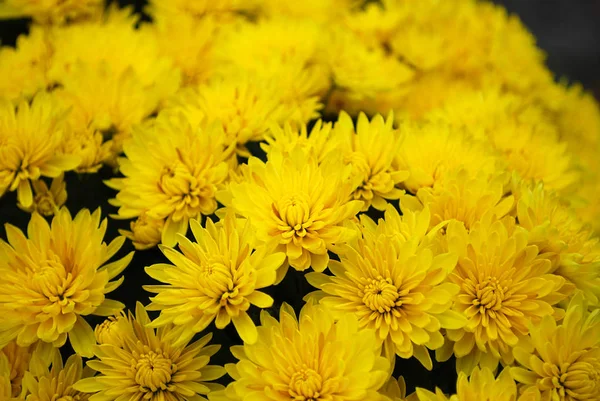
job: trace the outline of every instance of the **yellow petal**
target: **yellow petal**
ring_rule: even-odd
[[[258,335],[256,327],[254,323],[246,312],[242,312],[237,316],[232,318],[233,323],[238,333],[243,341],[248,344],[255,344],[258,338]]]

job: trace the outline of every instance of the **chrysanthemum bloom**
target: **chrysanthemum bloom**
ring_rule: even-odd
[[[351,195],[353,199],[364,201],[363,211],[367,210],[371,205],[378,210],[385,210],[388,199],[398,199],[405,192],[396,187],[403,181],[409,176],[408,171],[398,169],[394,164],[394,159],[401,145],[401,137],[398,131],[393,128],[393,114],[390,114],[386,120],[378,113],[370,122],[365,114],[361,112],[355,128],[351,118],[347,113],[341,112],[334,128],[334,133],[339,139],[339,150],[344,158],[344,162],[352,167],[351,179],[357,186]]]
[[[162,243],[168,246],[177,244],[177,233],[187,233],[189,220],[212,214],[217,208],[215,193],[224,182],[228,174],[227,161],[234,147],[224,148],[224,135],[220,124],[214,124],[204,127],[192,126],[187,118],[182,114],[164,114],[160,113],[153,125],[139,129],[125,145],[124,149],[126,157],[119,159],[120,170],[125,177],[111,179],[106,182],[110,187],[119,191],[112,204],[119,207],[117,218],[127,219],[136,218],[144,214],[152,219],[165,221],[161,239]]]
[[[112,140],[104,140],[103,132],[88,125],[90,116],[86,116],[83,124],[75,123],[75,126],[66,130],[64,138],[61,145],[63,152],[79,156],[81,160],[75,171],[79,173],[95,173],[99,171],[103,164],[108,162],[113,156],[113,150],[114,146]],[[71,123],[71,117],[76,111],[72,109],[67,123]]]
[[[442,111],[434,113],[439,117],[445,119],[448,123],[465,129],[478,139],[487,141],[501,155],[509,170],[517,172],[525,179],[542,181],[547,188],[559,191],[570,191],[579,178],[579,174],[575,169],[573,158],[567,148],[567,143],[562,140],[557,126],[546,111],[534,104],[528,98],[491,89],[484,91],[474,91],[458,94],[445,105]]]
[[[215,36],[219,34],[221,30],[227,27],[222,20],[208,16],[198,18],[187,13],[180,13],[175,16],[163,14],[154,15],[153,23],[149,27],[150,31],[154,33],[154,39],[158,44],[161,54],[171,59],[175,65],[182,71],[182,86],[194,87],[206,81],[214,72],[214,50]]]
[[[41,179],[32,182],[33,190],[34,194],[33,198],[33,202],[29,207],[25,207],[19,203],[16,205],[21,209],[30,213],[36,212],[46,216],[51,216],[57,213],[59,209],[63,206],[67,198],[66,184],[63,179],[63,175],[53,179],[49,188],[45,181]]]
[[[68,337],[74,350],[82,356],[90,356],[94,339],[93,330],[83,317],[92,314],[102,316],[112,316],[124,307],[122,303],[105,298],[105,294],[115,290],[123,281],[123,277],[114,281],[109,281],[121,273],[131,260],[133,252],[114,262],[105,264],[122,246],[124,238],[120,236],[107,245],[103,240],[107,224],[107,219],[100,222],[101,214],[99,209],[92,214],[87,210],[81,210],[73,220],[67,209],[62,208],[49,225],[38,213],[33,215],[28,226],[29,239],[15,226],[6,225],[8,243],[0,240],[0,270],[3,280],[0,284],[0,347],[16,338],[18,346],[27,346],[39,340],[61,347]]]
[[[402,196],[400,202],[402,210],[419,210],[424,207],[429,207],[431,214],[431,219],[430,223],[432,227],[444,221],[455,220],[462,222],[468,230],[487,213],[491,211],[497,218],[503,217],[512,210],[514,203],[514,195],[506,195],[508,186],[506,182],[506,176],[502,174],[489,175],[481,172],[470,175],[468,170],[460,169],[446,175],[443,180],[438,180],[432,188],[424,187],[418,190],[416,196],[406,195]]]
[[[209,123],[215,121],[221,123],[226,136],[225,143],[235,145],[237,153],[244,157],[249,157],[250,153],[245,145],[251,141],[260,141],[271,124],[276,123],[282,123],[287,116],[282,108],[278,103],[277,96],[278,89],[271,82],[259,81],[255,78],[244,75],[222,79],[214,79],[207,83],[199,86],[196,90],[187,92],[179,101],[188,110],[193,109]]]
[[[344,226],[344,222],[356,215],[362,207],[362,201],[349,200],[353,189],[348,180],[344,180],[343,165],[339,158],[331,158],[319,165],[314,157],[298,148],[290,153],[270,152],[266,164],[257,158],[250,158],[248,180],[241,183],[232,182],[227,190],[219,194],[221,203],[231,207],[238,214],[249,219],[256,233],[258,240],[268,243],[274,242],[279,245],[277,250],[286,253],[289,264],[297,270],[305,270],[312,266],[315,271],[323,271],[327,266],[329,259],[327,251],[335,245],[341,245],[357,234],[354,230]],[[287,262],[278,273],[278,278],[282,279],[287,267]]]
[[[347,29],[341,27],[333,31],[330,45],[332,49],[328,54],[328,62],[332,72],[332,78],[335,83],[337,92],[342,94],[342,98],[350,103],[375,99],[382,94],[396,92],[403,97],[406,92],[404,85],[412,80],[415,74],[412,68],[397,58],[385,51],[383,47],[369,45],[361,41],[360,37]]]
[[[130,223],[130,231],[127,230],[119,229],[120,234],[131,240],[136,250],[144,250],[152,248],[161,242],[161,237],[164,226],[164,220],[160,219],[151,219],[146,213],[142,213],[138,218]]]
[[[228,373],[234,380],[225,391],[210,397],[211,401],[240,401],[245,399],[357,401],[368,400],[378,401],[386,398],[377,392],[385,383],[389,375],[389,362],[381,354],[381,345],[372,330],[360,329],[356,317],[349,313],[337,320],[323,307],[309,303],[303,307],[298,320],[290,305],[284,304],[281,308],[279,322],[265,311],[261,312],[261,325],[258,329],[258,343],[232,347],[232,352],[240,361],[226,366]]]
[[[66,19],[72,19],[84,17],[97,14],[102,10],[103,0],[49,0],[4,0],[0,6],[0,19],[9,18],[16,18],[31,17],[38,22],[43,23],[62,22]]]
[[[41,360],[37,361],[37,368],[26,371],[23,380],[23,390],[18,400],[37,401],[68,400],[87,401],[90,396],[74,389],[73,385],[81,379],[92,375],[93,371],[83,367],[81,355],[73,355],[69,357],[64,365],[61,357],[58,353],[53,359],[51,369],[48,369],[49,362]],[[33,358],[36,358],[35,353]]]
[[[198,220],[192,220],[190,224],[196,241],[192,242],[186,238],[181,238],[179,244],[180,252],[166,246],[160,249],[173,264],[155,264],[144,269],[153,278],[166,285],[148,285],[143,288],[158,295],[151,298],[152,303],[148,306],[148,310],[159,310],[162,314],[153,322],[151,327],[161,327],[168,324],[180,325],[194,333],[202,331],[214,320],[218,329],[222,329],[232,321],[243,342],[254,343],[257,338],[256,328],[247,312],[252,304],[260,308],[272,307],[273,300],[270,296],[258,290],[274,284],[277,270],[285,261],[285,252],[274,252],[266,246],[257,246],[249,220],[239,225],[233,214],[229,214],[216,225],[210,218],[206,222],[206,228],[202,228]]]
[[[409,191],[415,195],[420,188],[430,187],[460,169],[466,170],[471,176],[479,172],[491,175],[502,168],[497,156],[487,143],[476,140],[463,129],[452,126],[440,120],[417,122],[407,119],[399,121],[399,130],[402,136],[402,145],[396,154],[395,163],[398,169],[409,171],[409,177],[401,184]]]
[[[33,346],[19,347],[14,340],[0,350],[0,395],[2,400],[7,400],[12,397],[16,397],[21,394],[22,386],[22,380],[27,370],[35,348],[40,348]]]
[[[215,43],[215,69],[219,75],[234,76],[241,73],[255,77],[257,82],[267,82],[276,87],[275,99],[289,115],[287,119],[299,123],[306,123],[319,117],[318,111],[322,108],[320,98],[325,95],[330,86],[329,69],[324,59],[325,51],[324,38],[326,34],[323,27],[311,19],[298,19],[280,17],[260,19],[257,23],[237,23],[234,30],[226,30]]]
[[[284,153],[290,153],[297,147],[302,149],[308,154],[314,155],[320,165],[328,157],[331,152],[337,151],[339,144],[339,138],[332,133],[332,123],[325,123],[320,119],[313,125],[309,134],[306,124],[297,125],[286,122],[283,126],[277,125],[271,125],[269,129],[265,134],[264,141],[260,145],[267,155],[275,148],[277,152]]]
[[[42,26],[34,25],[31,26],[28,34],[22,34],[17,38],[15,46],[4,46],[0,47],[0,92],[5,97],[15,102],[22,98],[30,99],[40,90],[46,88],[48,84],[47,73],[51,53],[51,49],[48,43],[48,39],[47,30]]]
[[[433,369],[428,349],[438,349],[445,343],[440,328],[460,329],[467,320],[451,309],[453,299],[460,289],[456,284],[443,282],[456,265],[457,255],[439,252],[436,242],[427,237],[429,222],[429,212],[426,208],[419,215],[410,217],[416,224],[414,233],[406,238],[401,231],[394,235],[386,235],[382,226],[378,232],[363,226],[361,237],[340,251],[340,261],[330,261],[328,266],[333,276],[317,273],[310,273],[305,276],[310,284],[323,291],[314,295],[337,316],[344,313],[352,313],[358,317],[359,326],[375,330],[380,342],[384,343],[386,354],[392,359],[397,355],[403,358],[415,357],[429,370]],[[403,220],[391,205],[386,212],[386,220]],[[386,221],[380,221],[380,225],[386,225]]]
[[[595,400],[600,399],[600,314],[598,309],[590,313],[582,293],[578,292],[572,299],[568,306],[565,317],[559,325],[552,317],[546,317],[538,324],[530,326],[530,337],[514,348],[513,353],[519,366],[511,368],[511,373],[519,385],[520,391],[525,394],[535,389],[541,392],[543,401],[557,400],[564,401]]]
[[[510,369],[504,369],[496,378],[493,372],[489,369],[485,368],[481,369],[477,368],[473,372],[469,378],[464,372],[460,372],[457,382],[457,394],[449,396],[445,396],[438,388],[435,393],[421,388],[416,388],[417,401],[523,401],[540,401],[530,396],[522,396],[517,398],[517,386],[510,373]]]
[[[62,154],[59,149],[63,137],[62,122],[62,111],[58,108],[51,95],[42,92],[35,97],[31,105],[24,101],[20,103],[17,109],[6,99],[0,99],[0,197],[7,191],[17,191],[18,202],[25,208],[31,207],[34,199],[30,182],[38,179],[42,176],[56,178],[66,171],[74,169],[80,162],[79,157],[72,155]]]
[[[74,389],[86,393],[96,393],[90,396],[90,401],[111,400],[121,399],[126,400],[170,401],[207,400],[203,396],[214,390],[221,390],[222,386],[209,382],[217,379],[224,375],[225,371],[222,367],[208,365],[211,356],[219,350],[219,345],[206,346],[213,334],[208,334],[196,342],[188,344],[191,337],[166,326],[157,330],[148,327],[150,320],[142,304],[137,302],[135,316],[129,311],[126,328],[121,333],[121,343],[108,342],[94,347],[95,359],[87,362],[88,366],[98,372],[96,376],[82,379],[75,384]]]
[[[95,339],[98,345],[107,344],[111,344],[120,347],[124,344],[124,340],[126,336],[130,331],[130,326],[127,317],[122,310],[119,315],[110,316],[104,321],[96,326],[94,330]]]
[[[600,302],[600,246],[599,239],[593,236],[591,230],[578,219],[574,210],[566,204],[562,202],[555,192],[546,190],[541,183],[531,188],[525,184],[517,184],[522,188],[518,189],[517,216],[520,225],[529,231],[529,243],[537,246],[542,257],[549,259],[552,263],[554,273],[564,277],[582,291],[590,306],[598,306]]]
[[[569,288],[565,286],[565,278],[551,274],[551,264],[549,260],[539,257],[537,246],[527,244],[527,230],[516,225],[514,218],[507,216],[499,221],[491,212],[486,214],[468,230],[459,221],[450,221],[446,233],[449,249],[459,255],[458,265],[449,276],[450,281],[460,286],[460,292],[455,298],[454,310],[469,320],[463,328],[446,330],[446,345],[437,352],[437,360],[447,360],[453,352],[457,359],[457,370],[470,374],[477,365],[495,370],[500,360],[505,364],[513,363],[512,349],[529,331],[529,325],[538,323],[546,316],[561,318],[563,311],[553,306],[565,298]]]

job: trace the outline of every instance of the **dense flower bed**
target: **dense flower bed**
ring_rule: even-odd
[[[491,2],[475,0],[304,0],[150,0],[147,22],[130,10],[98,0],[0,0],[0,17],[32,17],[31,29],[12,47],[0,47],[0,214],[5,224],[5,240],[0,240],[0,400],[305,401],[553,401],[600,400],[600,108],[594,98],[579,86],[555,80],[533,38],[517,18]]]

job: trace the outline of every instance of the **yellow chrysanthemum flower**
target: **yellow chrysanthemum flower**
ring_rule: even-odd
[[[110,316],[124,307],[122,303],[105,298],[105,294],[115,290],[123,281],[123,277],[114,281],[109,281],[122,272],[132,258],[133,252],[114,262],[105,264],[122,246],[124,238],[117,238],[107,245],[103,240],[107,225],[107,219],[100,222],[101,214],[99,209],[92,214],[84,209],[73,219],[66,208],[62,208],[49,225],[39,214],[33,214],[28,227],[29,239],[15,226],[6,225],[8,243],[0,240],[0,273],[4,279],[0,285],[0,346],[16,338],[18,345],[26,346],[40,340],[58,347],[64,344],[68,336],[74,351],[83,356],[90,356],[94,341],[93,330],[82,316],[91,315]]]
[[[117,218],[129,219],[138,217],[145,213],[150,219],[165,220],[161,239],[162,243],[170,247],[177,243],[177,233],[187,233],[189,220],[213,213],[217,207],[215,193],[224,182],[228,174],[228,166],[225,161],[230,157],[233,149],[223,147],[224,135],[220,124],[212,124],[206,127],[193,126],[183,114],[161,113],[152,125],[138,129],[130,141],[125,144],[124,150],[126,158],[119,158],[120,169],[125,177],[112,179],[106,182],[110,187],[119,191],[112,204],[119,207]]]
[[[577,293],[569,304],[564,318],[560,325],[551,317],[545,317],[539,324],[530,326],[530,338],[514,348],[514,356],[520,366],[511,368],[511,373],[519,385],[520,391],[525,394],[531,391],[540,391],[543,401],[557,400],[564,401],[595,400],[600,398],[600,314],[598,309],[590,313],[581,293]]]
[[[442,109],[431,113],[440,118],[445,119],[448,123],[465,129],[478,139],[487,141],[502,157],[509,169],[518,173],[525,179],[540,181],[548,188],[560,191],[570,191],[572,186],[578,179],[578,174],[574,167],[573,158],[567,148],[567,143],[560,139],[557,126],[543,109],[534,104],[527,98],[493,89],[482,91],[473,91],[455,94]]]
[[[51,216],[57,213],[59,209],[63,206],[67,198],[66,184],[63,180],[63,175],[53,179],[49,188],[45,181],[40,179],[32,182],[33,190],[34,191],[33,202],[29,207],[25,207],[19,203],[16,205],[21,209],[30,213],[36,212],[46,216]]]
[[[374,99],[382,93],[388,93],[398,91],[403,93],[407,90],[402,87],[414,78],[414,71],[407,65],[397,58],[378,47],[370,47],[366,44],[362,43],[359,37],[346,29],[340,29],[334,32],[332,42],[332,48],[329,52],[329,63],[337,89],[342,89],[345,97],[352,101],[370,99]],[[381,110],[382,113],[389,110]]]
[[[29,98],[33,97],[35,93],[47,87],[48,83],[47,74],[49,67],[51,51],[48,41],[46,30],[42,26],[33,25],[30,30],[28,35],[20,35],[17,39],[15,47],[7,46],[0,47],[0,92],[4,96],[15,102],[22,98]]]
[[[435,231],[428,235],[430,212],[426,209],[419,214],[407,213],[406,222],[391,205],[386,211],[385,218],[375,230],[364,227],[361,231],[362,237],[339,251],[340,261],[330,261],[328,266],[334,277],[319,273],[310,273],[305,276],[311,284],[324,292],[315,294],[322,304],[332,310],[335,314],[352,313],[358,317],[360,327],[366,327],[377,332],[379,341],[384,342],[386,354],[393,358],[397,355],[403,358],[415,357],[429,370],[433,369],[428,349],[437,349],[445,343],[440,328],[459,329],[466,323],[466,319],[450,309],[453,298],[460,290],[456,284],[443,282],[456,264],[456,254],[440,252],[438,244],[429,238]],[[413,226],[407,230],[398,231],[391,235],[387,234],[387,220],[396,228],[408,223]],[[413,235],[403,236],[408,230]]]
[[[352,170],[350,179],[356,186],[351,196],[354,200],[363,200],[363,211],[367,210],[371,205],[377,210],[385,210],[388,199],[399,199],[404,192],[397,187],[402,181],[406,180],[409,175],[408,171],[398,169],[394,164],[394,159],[401,145],[402,136],[393,127],[393,114],[390,114],[386,120],[380,115],[376,115],[370,122],[364,113],[359,114],[356,127],[347,113],[341,112],[333,132],[338,138],[338,150],[342,155],[345,163],[351,166]]]
[[[209,334],[190,344],[191,336],[185,335],[167,326],[157,330],[148,327],[150,320],[142,304],[138,302],[136,306],[135,317],[130,311],[120,334],[120,343],[108,342],[94,347],[95,359],[88,361],[87,365],[98,372],[96,376],[82,379],[75,384],[74,389],[84,393],[96,393],[88,397],[90,401],[113,399],[159,401],[207,400],[203,396],[214,390],[221,390],[222,386],[210,382],[219,378],[225,374],[225,370],[219,366],[208,365],[210,358],[220,349],[219,345],[206,346],[213,334]]]
[[[512,210],[514,203],[514,195],[506,195],[508,186],[504,174],[489,175],[484,172],[478,172],[471,176],[467,170],[461,169],[452,173],[448,172],[441,181],[437,181],[433,187],[423,187],[418,190],[416,196],[406,195],[402,196],[400,202],[402,210],[419,210],[425,206],[429,208],[432,216],[431,223],[432,227],[442,222],[450,220],[456,220],[462,223],[469,229],[482,218],[485,213],[492,212],[498,219],[504,216]]]
[[[39,347],[35,346],[19,347],[15,341],[13,341],[3,347],[0,351],[0,399],[5,400],[9,400],[20,395],[22,390],[22,381],[26,371],[27,371],[33,354]]]
[[[154,219],[150,217],[145,213],[142,213],[138,218],[130,223],[130,231],[119,229],[120,234],[131,240],[136,250],[144,250],[152,248],[161,242],[161,238],[164,225],[164,219]]]
[[[339,144],[339,137],[333,134],[332,123],[325,123],[321,120],[318,120],[312,127],[309,134],[306,124],[302,124],[296,126],[286,122],[283,127],[273,124],[265,134],[264,141],[260,145],[267,155],[272,151],[283,153],[291,153],[296,148],[300,148],[308,154],[314,156],[319,164],[325,161],[331,152],[337,151]]]
[[[198,121],[204,120],[209,123],[215,121],[221,123],[226,137],[224,142],[228,145],[233,144],[240,156],[249,157],[250,153],[245,145],[251,141],[261,141],[269,126],[274,123],[281,123],[289,116],[278,103],[277,90],[271,83],[257,80],[247,75],[243,75],[224,79],[214,79],[207,83],[199,86],[195,91],[188,91],[177,100],[174,106],[191,115],[191,119]]]
[[[79,173],[95,173],[99,171],[103,164],[109,162],[116,156],[117,150],[112,140],[104,141],[104,137],[102,132],[86,126],[74,124],[74,127],[67,128],[61,146],[64,153],[71,154],[78,156],[81,160],[75,171]],[[67,124],[74,120],[72,117],[75,112],[72,108]]]
[[[62,22],[95,15],[100,13],[104,4],[103,0],[20,0],[3,0],[0,4],[0,19],[31,17],[37,22],[44,23],[51,23]]]
[[[454,127],[440,120],[418,122],[411,120],[400,120],[399,125],[399,130],[402,136],[402,145],[396,153],[395,165],[400,169],[409,171],[409,176],[402,184],[407,190],[414,194],[422,187],[432,187],[440,181],[444,181],[448,176],[460,169],[466,170],[471,176],[479,173],[491,175],[502,168],[496,155],[485,142],[477,141],[463,129]]]
[[[514,218],[508,216],[499,220],[491,213],[486,213],[481,219],[472,225],[469,233],[462,223],[455,221],[449,223],[446,233],[449,250],[459,255],[458,265],[449,276],[449,281],[461,287],[452,308],[469,320],[463,328],[446,330],[447,344],[437,352],[437,360],[446,360],[453,352],[457,359],[457,370],[470,374],[477,365],[495,370],[501,359],[505,365],[513,362],[512,349],[529,331],[529,325],[539,323],[544,316],[561,318],[561,311],[553,307],[566,297],[565,278],[551,274],[551,261],[539,257],[537,247],[527,243],[528,234],[526,230],[516,225]]]
[[[515,382],[512,378],[509,369],[504,369],[496,378],[491,370],[486,368],[481,369],[477,368],[473,372],[469,378],[464,372],[460,372],[457,382],[457,394],[449,396],[445,396],[438,388],[435,393],[421,388],[416,388],[417,401],[539,401],[541,400],[527,396],[521,396],[517,398],[517,387]]]
[[[57,354],[53,359],[51,369],[48,369],[48,361],[39,360],[38,365],[44,368],[26,371],[23,380],[23,391],[17,400],[30,401],[75,400],[80,401],[87,401],[90,396],[74,389],[74,384],[81,379],[92,375],[94,372],[83,367],[81,355],[73,355],[69,357],[64,365],[61,357]],[[34,354],[34,358],[40,357]]]
[[[114,73],[104,64],[99,67],[93,67],[81,64],[72,67],[68,77],[63,79],[62,87],[56,92],[65,106],[70,108],[71,112],[66,122],[69,126],[62,146],[83,158],[77,169],[81,172],[96,172],[103,162],[113,161],[122,152],[123,144],[131,135],[133,128],[142,122],[158,109],[159,99],[158,95],[150,89],[144,87],[131,69],[119,75]],[[103,136],[113,140],[103,142]]]
[[[578,213],[585,223],[592,225],[596,232],[600,232],[600,208],[597,200],[600,196],[600,161],[597,156],[600,145],[600,106],[592,93],[585,92],[578,84],[568,87],[561,85],[550,88],[554,91],[547,96],[543,96],[541,100],[558,100],[558,104],[553,112],[560,130],[561,138],[569,144],[569,149],[574,156],[574,161],[582,172],[580,181],[572,194],[564,194],[577,208]]]
[[[218,76],[234,76],[242,73],[256,78],[257,82],[270,82],[277,90],[276,99],[290,119],[296,122],[305,123],[319,116],[318,111],[322,106],[319,100],[330,88],[329,69],[324,60],[323,28],[314,21],[285,18],[262,19],[257,23],[240,23],[233,29],[223,33],[215,44],[216,53],[215,60]]]
[[[542,257],[547,258],[552,262],[554,273],[564,277],[584,293],[586,299],[591,306],[598,306],[600,301],[600,243],[598,238],[592,236],[592,232],[579,220],[574,211],[560,200],[556,193],[545,190],[543,184],[539,184],[531,188],[523,185],[518,194],[517,215],[519,225],[529,231],[529,243],[537,246]]]
[[[95,327],[94,332],[97,345],[110,344],[120,347],[122,347],[124,343],[126,334],[128,333],[129,327],[129,322],[125,314],[122,310],[119,315],[110,316]]]
[[[160,249],[173,264],[156,264],[148,267],[144,270],[153,278],[165,285],[144,286],[147,291],[158,294],[151,298],[152,303],[148,306],[148,310],[160,310],[160,316],[152,323],[151,327],[161,327],[168,324],[181,325],[195,333],[204,330],[214,319],[217,329],[223,329],[232,321],[244,343],[255,343],[257,339],[256,327],[247,313],[252,304],[260,308],[272,307],[273,300],[270,296],[258,290],[274,284],[277,270],[285,261],[285,254],[281,252],[274,253],[266,246],[257,246],[249,221],[240,226],[233,214],[229,214],[216,225],[208,218],[204,229],[196,219],[190,223],[196,242],[181,237],[179,244],[180,252],[166,246]]]
[[[362,201],[349,200],[353,189],[348,180],[344,180],[343,165],[340,159],[331,158],[319,165],[314,157],[297,148],[289,154],[270,152],[266,164],[257,158],[251,158],[248,163],[249,167],[248,180],[240,183],[231,182],[228,190],[219,194],[219,201],[250,221],[255,230],[258,240],[268,243],[275,242],[278,246],[277,251],[286,252],[288,262],[294,269],[302,271],[310,267],[319,272],[325,269],[329,260],[328,249],[346,242],[356,234],[354,230],[344,226],[344,222],[356,215],[362,207]],[[278,273],[278,280],[283,277],[287,268],[287,262]]]
[[[210,397],[211,401],[252,399],[303,400],[359,401],[368,400],[373,401],[386,400],[377,391],[384,385],[389,375],[389,362],[380,356],[381,346],[372,330],[360,329],[356,317],[349,313],[336,320],[325,308],[310,303],[303,307],[298,319],[289,305],[282,304],[279,321],[262,311],[261,316],[261,325],[258,329],[258,343],[232,347],[232,352],[240,362],[226,366],[228,373],[234,380],[223,393],[216,393]]]
[[[193,86],[205,82],[214,72],[214,50],[215,37],[224,26],[223,22],[210,17],[205,17],[200,19],[188,14],[181,14],[174,18],[160,18],[153,23],[150,28],[154,34],[154,40],[158,43],[161,54],[171,59],[182,72],[182,85],[187,86]]]
[[[66,171],[74,169],[79,164],[80,160],[77,156],[64,154],[59,151],[63,136],[62,117],[62,111],[51,96],[42,92],[35,97],[31,106],[23,100],[16,109],[7,99],[0,99],[0,197],[7,191],[17,191],[18,202],[25,208],[31,207],[34,202],[34,198],[30,182],[37,180],[42,176],[56,178]]]
[[[175,93],[180,85],[180,73],[173,65],[170,59],[162,55],[151,28],[145,26],[135,29],[139,16],[133,13],[131,8],[120,9],[112,4],[102,17],[96,20],[52,28],[48,35],[53,52],[49,73],[50,81],[60,83],[69,76],[73,67],[81,64],[93,70],[103,66],[114,76],[119,77],[129,70],[139,80],[143,87],[150,88],[160,99],[165,99]]]

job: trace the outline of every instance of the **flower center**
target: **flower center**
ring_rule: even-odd
[[[507,286],[495,277],[487,277],[487,278],[475,286],[475,290],[476,298],[473,302],[474,305],[480,305],[480,311],[483,312],[486,310],[492,310],[496,311],[502,309],[502,302],[505,298],[505,294],[508,290]]]
[[[143,392],[154,392],[167,390],[167,386],[171,381],[172,374],[176,372],[176,365],[172,364],[171,359],[162,353],[157,353],[153,351],[150,351],[139,358],[135,367],[135,380],[142,388]]]
[[[555,392],[559,395],[561,400],[568,396],[575,400],[582,400],[595,399],[600,393],[600,360],[593,358],[586,358],[573,363],[564,363],[560,367],[554,364],[544,362],[543,369],[547,376],[538,381],[538,387],[543,391],[551,391]]]
[[[289,386],[289,394],[292,398],[293,401],[317,401],[321,395],[321,390],[323,381],[320,375],[312,369],[308,368],[304,365],[301,370],[298,371],[293,374]]]
[[[69,298],[74,294],[70,287],[73,283],[73,274],[67,273],[65,268],[60,262],[49,260],[47,263],[34,273],[32,280],[34,288],[52,303],[57,304],[63,314],[72,312],[76,303]]]
[[[180,163],[176,163],[171,166],[165,166],[162,170],[158,185],[160,190],[166,194],[171,196],[184,195],[189,193],[192,185],[195,181],[194,177],[189,172],[186,166]]]
[[[399,298],[398,290],[390,278],[379,277],[376,279],[368,279],[363,291],[363,297],[362,299],[364,304],[373,311],[377,311],[381,313],[390,312],[394,307],[403,305]]]
[[[280,200],[277,205],[273,205],[273,211],[278,219],[279,220],[278,229],[283,231],[283,237],[287,239],[294,237],[303,238],[307,233],[307,229],[311,226],[312,222],[310,219],[310,208],[308,198],[305,194],[297,194],[295,195],[287,196]]]

